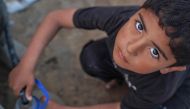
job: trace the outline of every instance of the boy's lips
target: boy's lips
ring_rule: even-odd
[[[123,54],[120,48],[118,46],[118,54],[119,58],[125,62],[125,63],[129,63],[128,62],[126,58]]]

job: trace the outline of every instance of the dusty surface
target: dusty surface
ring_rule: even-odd
[[[110,91],[106,91],[104,87],[104,83],[101,81],[90,77],[82,70],[80,65],[79,58],[80,51],[82,47],[88,40],[100,38],[105,35],[104,33],[96,30],[94,31],[88,31],[75,29],[73,30],[61,30],[54,39],[45,50],[39,61],[37,70],[38,70],[37,74],[37,78],[41,80],[49,91],[54,94],[60,98],[63,104],[75,106],[88,105],[113,101],[119,100],[121,94],[120,87]],[[25,46],[27,46],[37,26],[44,16],[49,12],[56,9],[71,7],[75,7],[79,8],[81,7],[96,6],[131,5],[136,4],[142,4],[144,0],[41,0],[26,10],[22,12],[15,14],[11,16],[13,22],[12,29],[12,33],[16,40]]]

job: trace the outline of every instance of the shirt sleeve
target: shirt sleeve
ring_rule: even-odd
[[[133,6],[117,7],[111,6],[113,7],[94,7],[78,9],[75,13],[73,19],[74,24],[77,28],[88,29],[97,29],[105,31],[108,33],[112,32],[116,30],[125,22],[129,19],[129,15],[130,16],[140,8],[137,6]]]
[[[189,105],[190,101],[187,101],[187,99],[190,99],[190,97],[187,93],[189,93],[190,92],[190,88],[187,88],[187,84],[189,85],[190,83],[188,83],[184,84],[187,74],[187,72],[174,72],[167,74],[163,75],[161,74],[158,79],[157,77],[150,79],[146,80],[147,82],[146,84],[142,82],[141,85],[142,86],[137,87],[137,89],[136,91],[131,89],[129,89],[127,94],[123,98],[121,102],[121,109],[164,109],[163,106],[164,103],[166,107],[169,107],[173,105],[173,104],[178,105],[180,104],[179,108],[173,107],[165,109],[187,109],[185,108],[180,108],[180,107],[186,103],[187,104],[186,107]],[[180,102],[185,102],[181,104],[180,103]],[[182,98],[184,99],[180,101],[181,98],[182,99]],[[180,95],[180,99],[179,100],[179,95]],[[178,96],[178,98],[174,97],[177,96]],[[176,102],[181,101],[178,103]],[[171,98],[172,100],[172,101],[170,100]]]
[[[174,96],[165,103],[164,103],[163,107],[165,107],[167,109],[189,109],[190,107],[190,77],[186,79],[182,85],[177,91]]]

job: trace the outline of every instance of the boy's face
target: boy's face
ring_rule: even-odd
[[[159,21],[158,17],[153,13],[149,10],[141,9],[133,15],[130,19],[120,30],[117,35],[115,42],[113,53],[113,58],[116,64],[121,67],[141,74],[146,74],[157,71],[163,68],[165,68],[171,65],[176,63],[176,60],[169,46],[169,43],[170,39],[165,33],[164,29],[161,28],[158,23]]]

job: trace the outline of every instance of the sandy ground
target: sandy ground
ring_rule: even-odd
[[[114,101],[118,101],[123,93],[120,91],[125,92],[124,88],[117,88],[109,91],[105,90],[104,86],[105,84],[101,81],[94,78],[88,76],[81,68],[79,60],[79,55],[82,47],[85,43],[91,39],[95,39],[100,38],[106,34],[97,30],[92,31],[88,31],[76,29],[70,30],[64,30],[64,29],[59,32],[55,38],[49,45],[45,50],[41,57],[39,61],[38,67],[36,71],[36,77],[42,81],[47,89],[56,96],[61,99],[57,99],[55,100],[67,105],[78,106],[89,105]],[[39,23],[47,13],[53,10],[58,9],[72,7],[81,8],[79,7],[98,6],[106,6],[127,5],[142,4],[144,0],[41,0],[26,10],[15,14],[11,15],[12,23],[12,34],[19,43],[23,44],[23,46],[27,46],[33,34]],[[20,50],[23,52],[23,49]]]

